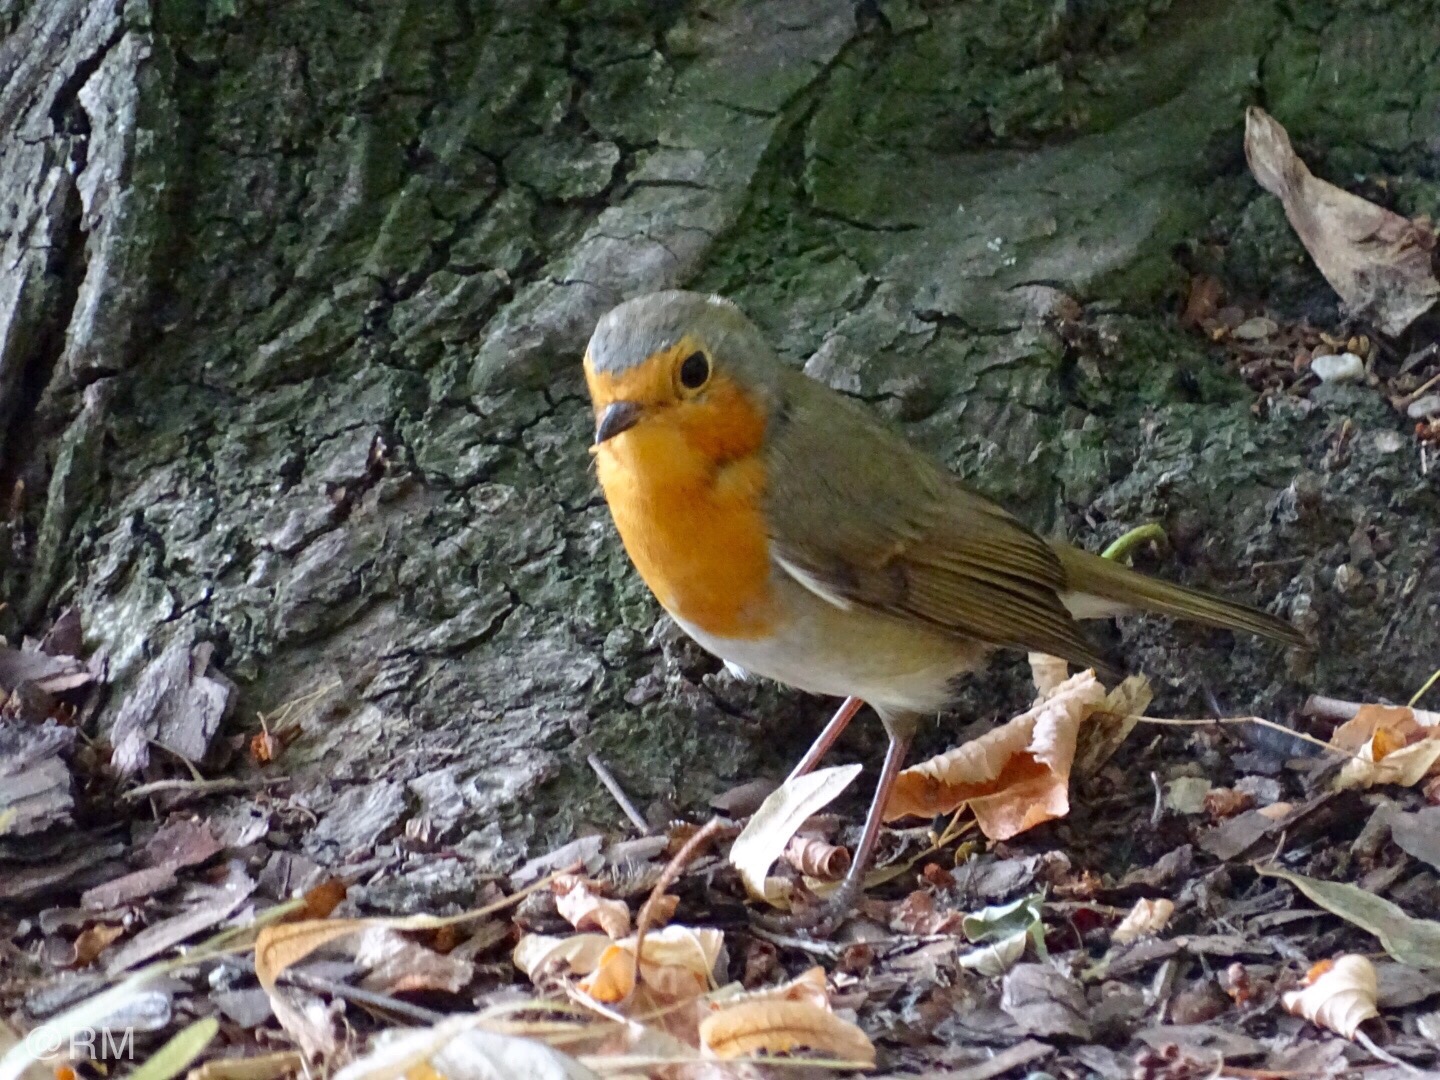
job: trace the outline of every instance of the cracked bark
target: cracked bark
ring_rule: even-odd
[[[68,603],[84,610],[90,647],[106,649],[117,690],[99,722],[108,729],[126,692],[174,641],[214,643],[214,662],[241,687],[240,720],[300,698],[303,734],[283,759],[303,806],[342,819],[346,788],[384,775],[386,829],[405,817],[404,785],[442,771],[460,806],[445,816],[446,839],[491,857],[615,818],[583,760],[597,750],[657,817],[789,757],[826,705],[728,678],[663,620],[625,562],[589,476],[577,353],[595,318],[623,295],[680,284],[729,293],[747,307],[795,364],[890,413],[918,441],[1031,519],[1097,546],[1147,517],[1165,521],[1178,542],[1170,573],[1214,586],[1238,565],[1271,566],[1236,586],[1315,624],[1322,646],[1313,670],[1287,674],[1273,651],[1139,621],[1119,632],[1129,662],[1155,674],[1174,709],[1195,708],[1198,671],[1235,707],[1272,708],[1305,691],[1400,696],[1420,683],[1437,650],[1437,469],[1422,477],[1415,448],[1381,454],[1366,437],[1405,426],[1366,390],[1254,419],[1246,390],[1206,346],[1175,328],[1176,244],[1227,238],[1231,284],[1279,311],[1335,319],[1328,294],[1238,160],[1242,105],[1260,98],[1334,177],[1387,176],[1407,213],[1436,212],[1440,36],[1426,4],[1257,3],[1051,5],[1024,0],[933,9],[900,0],[860,12],[837,0],[795,0],[719,7],[446,3],[185,5],[166,0],[50,0],[0,8],[0,205],[5,273],[0,279],[0,480],[12,507],[0,553],[6,635],[37,633]],[[1021,668],[1002,665],[970,690],[961,711],[988,717],[1023,699]],[[1086,304],[1085,335],[1067,339],[1044,314],[1063,295]],[[1348,462],[1325,457],[1344,420],[1360,433]],[[1364,587],[1341,594],[1330,583],[1340,563],[1358,563]],[[1355,536],[1388,533],[1392,554],[1359,558]]]

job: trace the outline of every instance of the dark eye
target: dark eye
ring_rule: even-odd
[[[702,352],[698,351],[689,355],[682,363],[679,370],[679,378],[682,385],[689,389],[700,389],[707,381],[710,374],[710,363],[707,356]]]

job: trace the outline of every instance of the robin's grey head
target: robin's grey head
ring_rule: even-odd
[[[600,318],[585,354],[586,374],[597,416],[597,444],[630,428],[648,411],[704,399],[715,376],[721,375],[753,396],[762,410],[770,399],[778,362],[761,334],[734,303],[719,297],[678,290],[646,294],[621,304]]]

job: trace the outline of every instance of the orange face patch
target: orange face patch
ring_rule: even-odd
[[[678,383],[678,367],[701,346],[688,337],[619,375],[593,372],[587,357],[586,376],[597,415],[615,401],[633,401],[645,409],[635,426],[594,448],[601,485],[630,559],[663,606],[682,620],[718,637],[762,637],[773,622],[767,530],[763,515],[765,415],[755,398],[718,365],[703,388],[689,392]]]

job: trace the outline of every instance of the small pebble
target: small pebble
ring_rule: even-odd
[[[1315,357],[1311,363],[1311,370],[1324,382],[1349,382],[1358,381],[1364,377],[1364,362],[1358,355],[1348,352],[1338,354]]]
[[[1428,394],[1411,403],[1407,409],[1407,416],[1412,419],[1421,420],[1440,415],[1440,394]]]
[[[1398,452],[1406,445],[1406,441],[1399,433],[1392,431],[1382,431],[1376,433],[1374,437],[1374,446],[1379,453],[1390,454]]]
[[[1232,330],[1232,337],[1241,340],[1262,340],[1273,336],[1278,330],[1277,322],[1262,316],[1258,316],[1247,319]]]
[[[1336,590],[1342,593],[1348,593],[1363,581],[1364,577],[1363,573],[1351,563],[1345,563],[1335,570],[1334,583]]]

